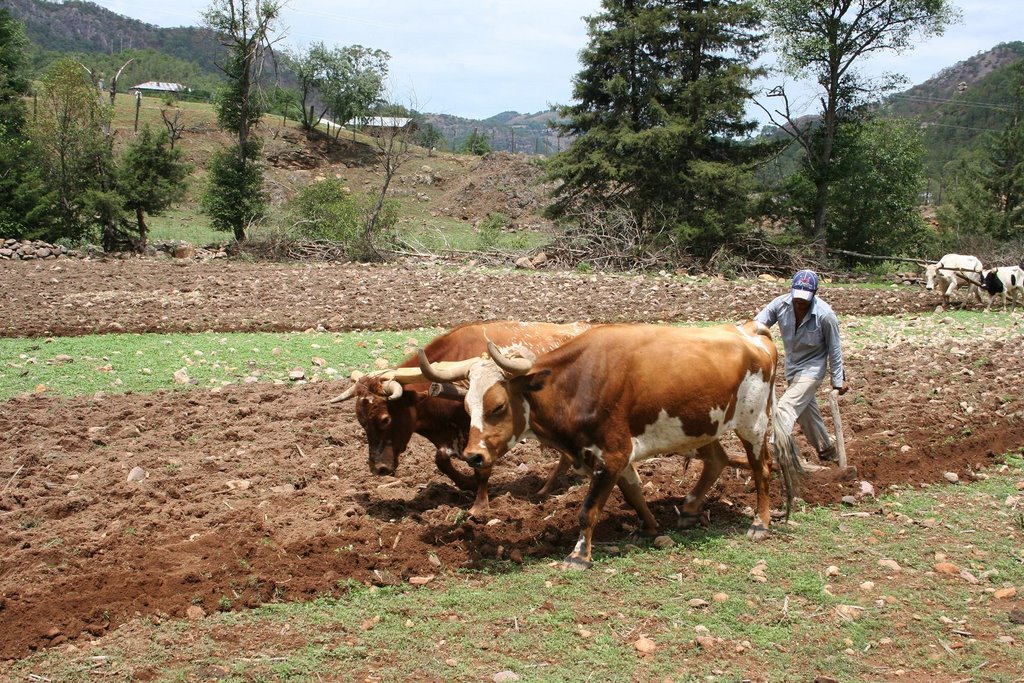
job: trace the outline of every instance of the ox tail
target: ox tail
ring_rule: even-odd
[[[786,520],[789,518],[794,497],[798,494],[801,475],[804,470],[798,456],[798,449],[791,433],[785,430],[779,417],[779,411],[777,402],[773,400],[772,411],[772,442],[773,456],[782,474],[786,495]]]

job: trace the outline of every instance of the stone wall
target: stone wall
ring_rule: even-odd
[[[144,254],[132,252],[119,252],[105,253],[97,247],[80,251],[57,245],[50,244],[40,240],[21,240],[0,238],[0,260],[42,260],[64,258],[101,259],[105,258],[120,259],[155,257],[170,257],[187,260],[202,260],[228,258],[225,246],[212,246],[205,248],[199,248],[182,241],[152,242]]]
[[[7,239],[0,242],[0,260],[37,260],[54,259],[68,257],[80,257],[79,253],[62,246],[49,244],[40,240],[23,240]]]

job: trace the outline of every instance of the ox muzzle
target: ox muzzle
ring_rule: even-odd
[[[397,459],[393,447],[389,444],[381,444],[375,448],[371,446],[369,456],[369,468],[372,473],[379,476],[390,476],[395,474],[397,467]]]
[[[461,459],[474,469],[480,469],[489,467],[494,463],[494,458],[490,451],[482,444],[475,446],[468,446],[462,451]]]

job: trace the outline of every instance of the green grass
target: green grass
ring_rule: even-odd
[[[370,370],[378,357],[395,364],[404,358],[412,340],[423,346],[439,333],[440,329],[424,328],[401,332],[283,333],[123,334],[46,339],[0,338],[0,401],[29,391],[70,396],[97,392],[144,392],[193,386],[212,387],[243,381],[251,377],[264,381],[288,382],[290,370],[303,368],[307,380],[325,380],[346,377],[352,369]],[[173,373],[184,368],[194,384],[176,384]]]
[[[220,386],[254,377],[264,381],[288,381],[289,370],[302,367],[308,379],[333,379],[347,376],[352,369],[368,369],[375,359],[383,358],[392,364],[401,360],[411,338],[422,345],[443,331],[437,327],[394,332],[296,333],[111,334],[49,339],[0,338],[0,401],[22,393],[37,391],[70,396],[102,391],[119,392],[126,391],[143,392],[191,386],[207,387]],[[1023,328],[1021,318],[970,311],[906,316],[844,317],[844,347],[852,352],[873,344],[929,345],[939,338],[969,343],[986,334],[1009,335]],[[174,383],[173,373],[184,368],[195,384],[183,385]],[[57,356],[68,356],[72,360],[61,362]],[[722,324],[712,321],[695,326]],[[775,337],[781,349],[781,338]]]
[[[451,249],[461,251],[474,251],[482,248],[480,235],[472,225],[455,219],[440,217],[427,217],[420,220],[407,219],[400,222],[400,232],[402,239],[418,249],[431,252],[441,252]],[[552,240],[550,235],[534,232],[508,233],[502,232],[493,245],[486,245],[490,248],[502,250],[516,250],[525,251],[543,246]]]
[[[966,344],[989,335],[1007,339],[1024,332],[1024,320],[1018,315],[1005,315],[1000,313],[971,310],[959,310],[939,313],[903,314],[893,316],[841,316],[840,322],[844,332],[843,345],[852,348],[861,348],[870,344],[899,344],[930,345],[936,343],[944,343],[949,340],[962,341]]]
[[[818,676],[860,681],[921,680],[1016,680],[1019,649],[997,641],[1000,635],[1022,635],[1004,616],[1014,601],[995,602],[991,592],[1000,586],[1024,584],[1024,533],[1008,514],[1006,497],[1022,495],[1014,486],[1024,475],[1024,460],[1011,454],[1008,471],[971,484],[894,492],[863,508],[875,514],[859,517],[843,516],[846,509],[810,508],[796,511],[793,527],[780,527],[766,543],[751,543],[739,527],[726,525],[672,535],[679,545],[664,551],[644,546],[621,556],[596,555],[594,568],[584,573],[564,572],[544,561],[519,565],[495,564],[490,571],[447,573],[425,587],[368,588],[348,583],[337,596],[213,615],[199,622],[135,623],[130,632],[140,642],[127,657],[115,632],[108,647],[68,654],[49,650],[8,665],[8,673],[41,673],[70,681],[88,680],[88,657],[107,655],[112,670],[129,671],[140,659],[161,663],[161,680],[195,680],[214,667],[226,681],[413,680],[488,681],[497,671],[512,670],[525,681],[754,680],[812,680]],[[931,572],[938,551],[973,574],[996,570],[977,585]],[[896,509],[941,518],[941,524],[921,526],[922,517],[898,518]],[[643,635],[657,644],[650,656],[640,656],[633,645]],[[895,559],[902,567],[896,573],[877,564],[879,559]],[[858,606],[856,620],[841,617],[844,606]],[[767,581],[758,583],[751,571],[760,563]],[[838,576],[826,576],[828,565],[840,567]],[[228,630],[238,638],[221,638]]]
[[[147,217],[147,224],[151,227],[149,238],[151,242],[160,241],[185,241],[196,246],[203,246],[228,242],[234,239],[232,234],[216,230],[212,227],[209,216],[202,213],[194,205],[179,205],[161,214]]]

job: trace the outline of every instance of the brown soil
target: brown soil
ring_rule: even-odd
[[[532,442],[515,448],[494,472],[491,507],[486,520],[464,520],[470,497],[457,491],[434,468],[432,447],[416,437],[396,477],[375,477],[367,469],[365,440],[348,404],[328,405],[339,385],[315,384],[297,388],[251,385],[204,391],[73,398],[23,397],[0,404],[0,618],[0,658],[18,658],[30,650],[104,632],[140,614],[183,616],[191,605],[214,611],[229,596],[232,608],[341,592],[347,580],[386,585],[444,570],[479,566],[498,557],[562,558],[571,547],[585,487],[577,478],[564,483],[559,494],[541,501],[534,496],[552,462]],[[117,261],[4,266],[0,281],[8,295],[0,306],[2,334],[69,335],[101,331],[232,330],[399,328],[494,317],[554,320],[698,320],[748,317],[778,289],[770,284],[692,283],[684,279],[441,271],[416,267],[284,266]],[[1020,337],[1006,342],[988,337],[962,347],[901,348],[873,347],[848,355],[854,388],[843,404],[853,475],[830,470],[809,475],[802,496],[812,504],[830,504],[858,491],[861,478],[881,490],[889,486],[941,482],[946,471],[965,479],[1024,441],[1024,377],[1019,371]],[[644,462],[641,470],[651,507],[662,525],[670,527],[695,474],[681,457]],[[841,314],[930,310],[935,301],[909,289],[873,292],[833,289],[827,298]],[[712,493],[709,514],[743,534],[754,495],[744,477],[728,473]],[[626,542],[636,518],[614,493],[595,537],[600,543]],[[136,465],[146,471],[143,481],[126,481]]]
[[[637,321],[690,322],[750,317],[782,290],[780,284],[759,282],[741,284],[720,280],[699,282],[685,277],[652,277],[597,274],[585,276],[570,272],[486,271],[474,268],[442,269],[415,262],[395,267],[344,264],[286,265],[216,261],[198,262],[173,260],[129,259],[106,261],[5,262],[0,271],[0,286],[6,294],[0,301],[0,336],[66,336],[113,332],[281,331],[322,327],[331,331],[359,329],[405,329],[421,326],[449,326],[468,321],[497,318],[560,322],[583,320],[598,322]],[[938,297],[919,288],[901,287],[881,290],[835,288],[827,292],[827,301],[845,315],[886,315],[933,310]]]

